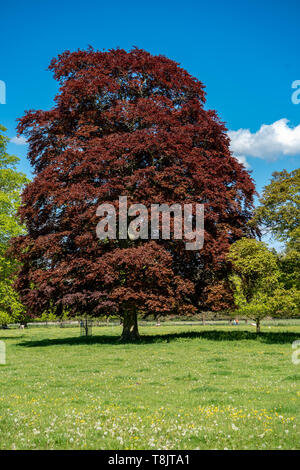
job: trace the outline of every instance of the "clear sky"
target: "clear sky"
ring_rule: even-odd
[[[242,161],[246,161],[256,182],[258,191],[268,182],[273,171],[285,168],[289,171],[299,166],[300,144],[300,104],[293,104],[291,98],[293,92],[292,83],[300,78],[299,44],[300,28],[300,0],[236,0],[195,1],[191,0],[113,1],[41,0],[17,1],[11,0],[1,4],[0,11],[1,19],[0,28],[1,50],[0,79],[6,83],[6,104],[0,104],[0,122],[8,128],[8,137],[14,138],[16,121],[28,109],[50,109],[58,87],[47,69],[52,57],[65,50],[85,48],[90,44],[98,50],[119,47],[129,50],[135,45],[154,54],[163,54],[176,61],[205,84],[207,95],[206,107],[215,109],[230,131],[241,131],[229,133],[233,140],[233,151]],[[21,169],[30,175],[30,167],[26,159],[26,145],[9,143],[9,151],[21,157]]]

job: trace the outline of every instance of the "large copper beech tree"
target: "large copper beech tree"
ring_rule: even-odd
[[[65,308],[77,314],[99,315],[113,313],[123,317],[123,339],[138,337],[137,313],[157,315],[192,312],[195,307],[204,307],[206,297],[211,298],[213,292],[223,292],[227,266],[225,260],[230,244],[246,234],[246,224],[252,214],[254,185],[247,171],[230,153],[226,130],[214,111],[204,110],[205,97],[202,84],[174,62],[163,56],[155,56],[136,48],[129,52],[119,49],[100,53],[90,48],[86,51],[65,52],[51,62],[50,69],[61,86],[53,108],[48,111],[28,111],[19,123],[18,132],[28,138],[30,160],[36,175],[24,192],[20,215],[27,228],[27,234],[14,240],[13,250],[22,264],[16,286],[24,303],[32,313],[39,314],[49,307],[55,307],[58,314]],[[118,209],[118,197],[128,196],[128,204],[141,203],[148,208],[153,203],[203,203],[205,208],[205,245],[200,251],[187,251],[182,240],[98,240],[95,229],[99,220],[95,212],[100,203],[111,203]]]

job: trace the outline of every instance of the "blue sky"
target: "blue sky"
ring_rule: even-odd
[[[300,2],[292,0],[259,1],[255,0],[177,1],[123,1],[105,2],[93,0],[78,1],[60,0],[31,0],[24,2],[12,1],[1,4],[1,50],[0,79],[6,83],[6,104],[0,104],[0,122],[7,127],[10,139],[15,136],[16,119],[22,116],[25,109],[47,109],[52,106],[57,87],[51,73],[46,70],[52,57],[67,49],[85,48],[90,44],[99,50],[117,47],[128,49],[135,45],[154,54],[163,54],[176,61],[205,84],[207,95],[206,107],[215,109],[230,131],[241,131],[230,134],[234,142],[233,149],[237,157],[247,162],[257,185],[258,192],[268,182],[273,171],[285,168],[289,171],[299,166],[300,138],[300,106],[292,103],[292,83],[300,78],[299,46]],[[26,146],[9,143],[9,151],[21,157],[21,169],[30,175],[30,167],[26,159]],[[258,133],[262,125],[267,126]]]

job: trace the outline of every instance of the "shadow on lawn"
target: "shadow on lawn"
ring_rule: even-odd
[[[258,335],[254,332],[237,330],[237,331],[217,331],[193,331],[168,334],[147,335],[143,335],[139,341],[134,342],[121,342],[118,336],[100,335],[89,337],[50,338],[41,340],[23,341],[19,343],[20,346],[29,347],[39,347],[59,345],[106,344],[118,345],[125,344],[146,344],[176,341],[192,339],[204,339],[214,341],[230,341],[253,340],[271,344],[290,344],[294,341],[300,338],[300,333],[286,332],[262,332]]]

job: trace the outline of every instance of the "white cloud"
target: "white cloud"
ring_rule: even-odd
[[[274,161],[284,156],[300,155],[300,124],[295,127],[291,127],[288,125],[289,121],[287,119],[283,118],[269,125],[263,124],[257,132],[251,133],[249,129],[240,129],[236,131],[228,131],[228,136],[230,137],[231,143],[230,147],[233,154],[238,160],[245,164],[247,156],[257,157],[269,161]]]
[[[241,163],[247,168],[250,168],[250,166],[247,161],[246,158],[246,156],[244,155],[237,154],[233,153],[233,156]]]
[[[18,145],[25,145],[27,144],[27,140],[23,137],[21,137],[23,136],[19,137],[16,136],[11,139],[10,140],[11,143]]]

